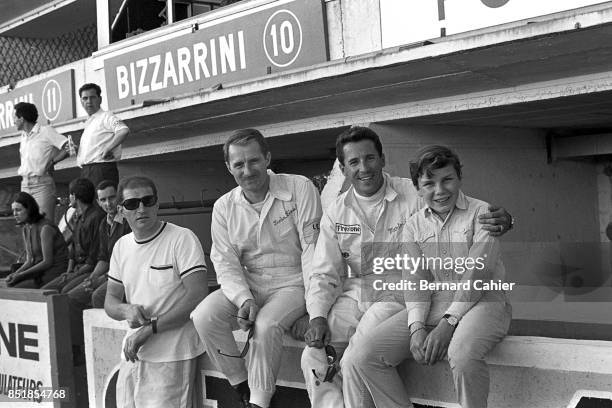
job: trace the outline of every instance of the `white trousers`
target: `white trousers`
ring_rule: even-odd
[[[45,214],[46,218],[55,223],[56,191],[56,187],[53,178],[50,176],[40,176],[38,177],[32,177],[27,180],[23,178],[21,185],[21,190],[30,194],[36,201],[39,206],[40,212]]]
[[[405,308],[377,325],[375,330],[366,331],[358,329],[344,355],[343,366],[345,401],[347,407],[380,407],[391,408],[412,406],[402,380],[399,376],[396,367],[404,360],[412,357],[409,349],[410,343],[410,334],[407,325],[407,313]],[[486,408],[489,391],[489,371],[484,357],[506,336],[511,320],[511,308],[500,293],[488,293],[462,318],[454,333],[448,348],[448,359],[452,373],[459,404],[464,408]],[[427,323],[430,330],[438,323],[444,311],[436,309],[436,313],[430,313]]]
[[[368,393],[367,389],[357,390],[349,384],[360,383],[359,379],[353,379],[354,371],[345,369],[345,363],[350,349],[359,350],[359,346],[353,346],[354,340],[358,333],[366,333],[377,330],[377,325],[404,309],[404,305],[394,302],[383,302],[375,303],[364,313],[359,309],[357,301],[345,295],[341,295],[334,304],[328,316],[328,322],[331,332],[331,342],[341,360],[341,372],[336,375],[331,382],[322,382],[328,366],[324,349],[306,347],[302,355],[301,364],[306,386],[312,407],[321,408],[333,408],[352,407],[367,408],[374,405],[362,404],[354,405],[353,401],[365,401]],[[313,369],[318,376],[319,380],[313,375]],[[352,395],[355,391],[358,395]]]
[[[121,361],[116,387],[116,403],[118,408],[165,408],[169,407],[182,408],[198,408],[203,397],[200,385],[202,380],[198,373],[198,356],[192,359],[179,361],[157,363],[142,361],[131,362]]]
[[[229,355],[240,355],[239,351],[231,331],[238,329],[236,318],[231,315],[236,315],[238,308],[228,300],[221,290],[217,290],[205,298],[190,315],[212,361],[224,374],[233,386],[247,380],[251,391],[250,402],[265,408],[269,406],[270,401],[275,391],[276,378],[280,367],[283,333],[288,330],[297,319],[305,314],[304,287],[288,287],[271,292],[251,290],[260,309],[255,321],[254,336],[247,357],[248,370],[243,359],[224,356],[218,353],[218,349]]]

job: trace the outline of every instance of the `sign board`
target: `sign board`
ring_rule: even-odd
[[[18,87],[8,93],[0,94],[0,136],[16,132],[13,115],[14,107],[18,102],[28,102],[36,105],[39,115],[38,122],[41,124],[51,124],[60,122],[75,118],[75,109],[74,70],[70,69],[55,75],[33,83]]]
[[[381,15],[382,39],[384,48],[417,42],[429,39],[440,37],[444,31],[445,35],[450,35],[555,13],[597,4],[604,3],[600,0],[545,0],[541,1],[523,0],[428,0],[416,1],[394,0],[381,0]]]
[[[109,109],[117,109],[152,99],[166,98],[209,88],[219,84],[240,81],[263,76],[267,74],[316,64],[328,60],[327,42],[323,4],[321,0],[298,0],[285,2],[277,6],[252,9],[234,15],[231,20],[225,19],[204,23],[193,32],[107,59],[104,64]]]
[[[47,295],[41,291],[8,289],[0,291],[0,408],[17,406],[25,408],[34,407],[74,407],[74,384],[72,378],[72,358],[65,358],[70,355],[70,333],[67,314],[67,304],[64,296],[59,303],[59,295]]]

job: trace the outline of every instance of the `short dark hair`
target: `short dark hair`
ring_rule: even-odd
[[[380,157],[382,157],[383,153],[382,144],[378,135],[372,129],[365,127],[355,126],[346,130],[339,135],[336,140],[336,155],[340,163],[344,166],[344,153],[343,149],[346,144],[354,142],[358,142],[364,140],[369,140],[373,142]]]
[[[28,122],[32,123],[36,123],[38,116],[38,112],[36,107],[34,104],[26,102],[18,102],[14,107],[14,111],[16,116],[23,119]]]
[[[21,191],[14,196],[13,202],[21,204],[26,210],[27,216],[26,223],[35,223],[39,221],[45,217],[45,213],[40,213],[40,209],[38,204],[32,196],[26,192]]]
[[[224,158],[226,163],[229,163],[229,149],[230,145],[245,145],[252,140],[256,141],[259,145],[262,152],[265,157],[270,151],[269,147],[264,137],[258,129],[249,128],[236,130],[232,133],[225,143],[223,147]]]
[[[95,198],[95,188],[93,184],[89,179],[85,178],[78,178],[71,181],[69,185],[69,194],[74,194],[75,198],[86,204],[92,204]]]
[[[85,84],[79,88],[79,97],[81,97],[82,93],[83,92],[91,89],[95,90],[98,96],[101,96],[101,90],[100,86],[94,83],[87,83]]]
[[[108,179],[100,181],[96,187],[96,191],[100,191],[104,190],[109,187],[113,187],[117,192],[117,182],[113,181],[115,180],[109,180]]]
[[[458,155],[449,148],[445,146],[437,145],[430,145],[422,148],[416,153],[414,160],[410,162],[410,170],[412,182],[417,189],[419,188],[418,181],[422,175],[432,176],[432,171],[451,165],[455,168],[458,178],[461,179],[462,175],[461,168],[462,166]]]
[[[123,193],[125,189],[135,188],[140,187],[150,187],[154,195],[157,197],[157,188],[154,182],[150,178],[143,176],[130,176],[120,180],[117,189],[118,202],[120,205],[123,201]]]

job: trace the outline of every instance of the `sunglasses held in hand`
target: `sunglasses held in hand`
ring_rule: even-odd
[[[328,366],[325,375],[321,380],[314,370],[316,369],[312,369],[312,372],[317,380],[318,381],[327,382],[331,382],[338,370],[337,355],[335,348],[331,345],[326,345],[325,350]]]
[[[126,210],[134,210],[139,208],[141,202],[146,207],[150,207],[154,206],[157,202],[158,198],[154,195],[149,195],[139,198],[132,198],[124,200],[121,204]]]
[[[220,349],[218,349],[218,353],[222,355],[227,357],[238,358],[244,358],[248,352],[249,350],[250,344],[250,340],[252,339],[254,332],[254,325],[252,325],[249,330],[246,342],[243,349],[239,355],[232,355],[223,353]]]

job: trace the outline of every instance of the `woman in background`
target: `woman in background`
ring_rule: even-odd
[[[19,269],[7,277],[6,282],[7,287],[28,288],[39,288],[66,271],[68,260],[68,249],[62,234],[52,222],[45,218],[45,214],[41,214],[38,205],[33,197],[29,193],[21,192],[16,195],[12,205],[13,214],[18,225],[23,225],[23,238],[26,251],[26,261]]]

